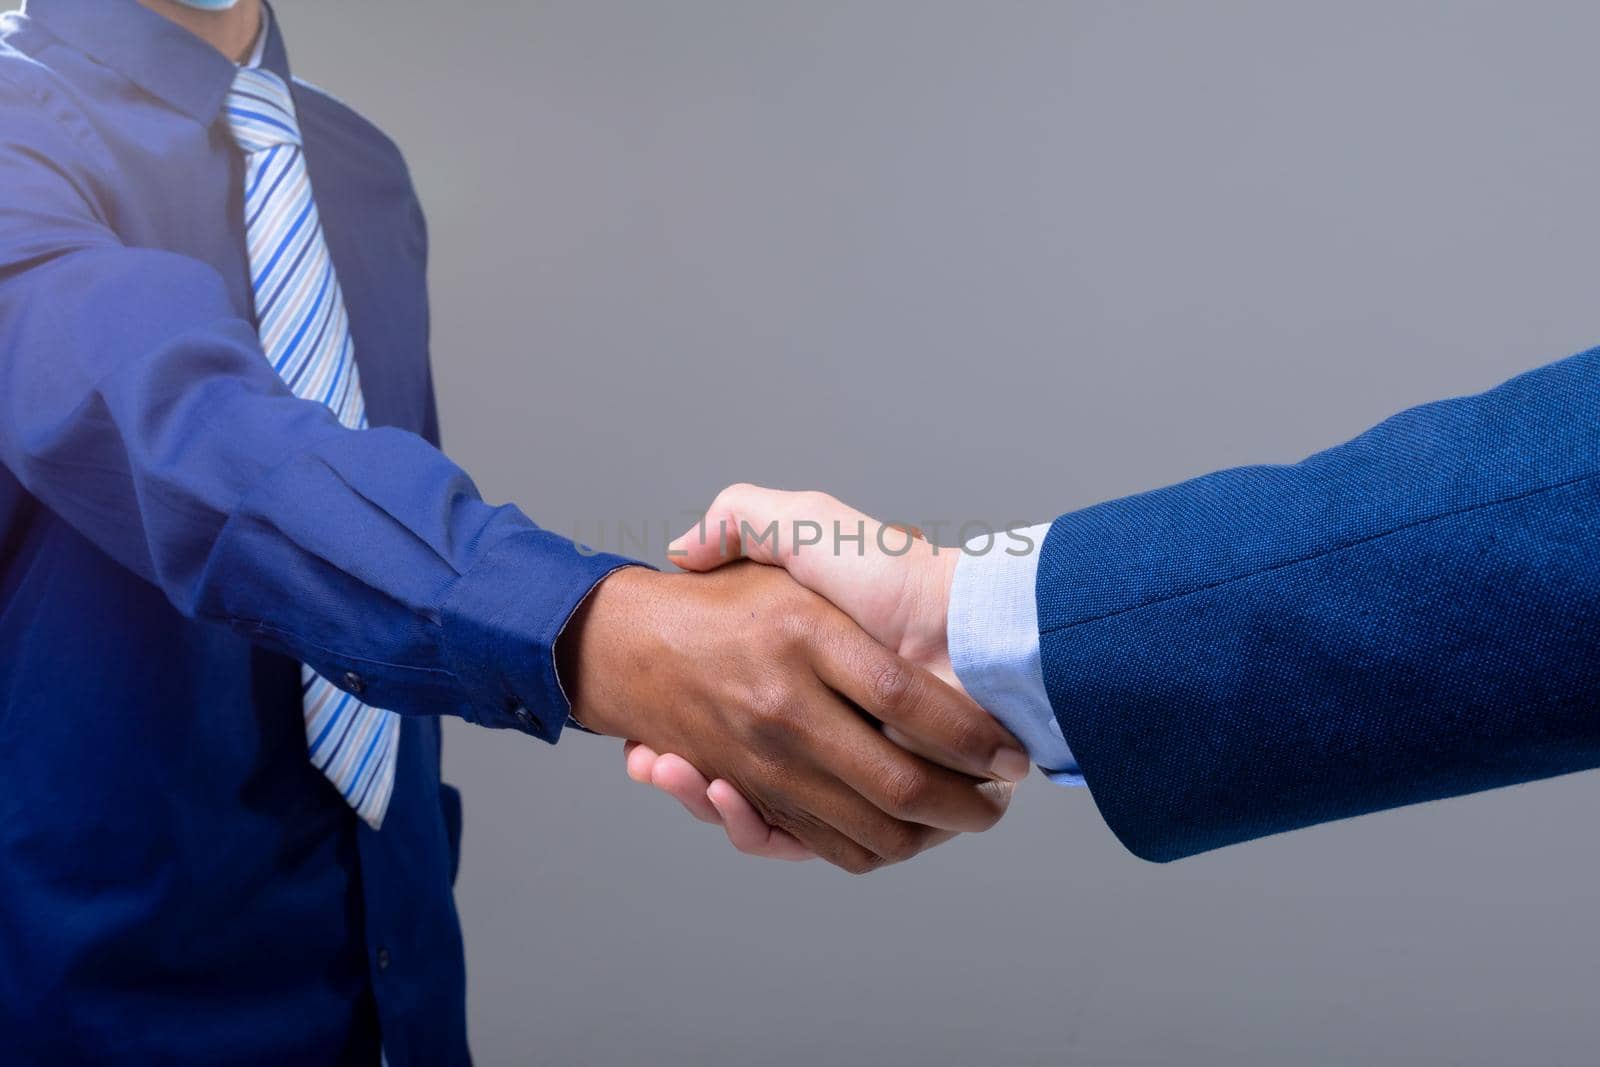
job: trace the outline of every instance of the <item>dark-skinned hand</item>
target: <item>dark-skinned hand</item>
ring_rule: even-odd
[[[707,778],[725,780],[747,798],[765,821],[807,850],[855,874],[907,859],[958,832],[987,830],[1004,814],[1014,780],[1026,774],[1029,764],[1017,741],[968,697],[878,644],[823,598],[801,587],[779,568],[738,562],[705,575],[669,575],[632,567],[607,577],[574,615],[558,646],[558,663],[576,718],[590,729],[679,755]],[[885,738],[884,727],[913,742],[920,756]]]

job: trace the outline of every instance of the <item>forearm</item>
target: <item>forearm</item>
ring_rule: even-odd
[[[302,660],[327,677],[360,676],[366,701],[395,711],[458,714],[486,724],[514,726],[553,739],[565,715],[550,650],[568,614],[598,578],[622,561],[581,554],[513,509],[488,507],[465,474],[423,439],[394,429],[343,429],[323,406],[292,397],[262,356],[250,325],[233,314],[216,273],[183,257],[109,245],[67,252],[0,282],[0,457],[25,488],[119,562],[159,586],[180,613],[238,627],[258,642]]]
[[[1589,352],[1516,379],[1487,394],[1429,405],[1397,416],[1354,441],[1293,466],[1238,469],[1065,516],[1052,525],[1041,560],[1037,601],[1045,681],[1059,723],[1108,822],[1133,851],[1153,859],[1168,859],[1312,823],[1600,765],[1600,646],[1600,569],[1593,566],[1600,515],[1600,357]]]

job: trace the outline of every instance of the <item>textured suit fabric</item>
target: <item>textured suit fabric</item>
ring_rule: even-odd
[[[1600,349],[1522,375],[1486,393],[1410,409],[1347,443],[1292,465],[1237,468],[1063,516],[1054,523],[1043,547],[1036,590],[1044,674],[1053,710],[1112,831],[1137,855],[1160,862],[1314,823],[1596,767],[1600,758]]]

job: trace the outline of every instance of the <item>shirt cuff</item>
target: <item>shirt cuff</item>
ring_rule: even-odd
[[[464,717],[482,726],[517,729],[554,744],[570,717],[570,704],[557,675],[554,653],[556,642],[574,611],[602,579],[621,567],[640,564],[626,558],[584,549],[568,539],[542,529],[528,528],[509,535],[484,554],[457,582],[444,606],[443,619],[447,653],[452,669],[474,699]]]
[[[1013,733],[1049,778],[1061,785],[1081,786],[1085,783],[1049,702],[1042,672],[1035,587],[1040,551],[1050,523],[1012,531],[1002,539],[989,535],[971,540],[963,549],[955,571],[948,610],[947,637],[952,665],[967,693]]]

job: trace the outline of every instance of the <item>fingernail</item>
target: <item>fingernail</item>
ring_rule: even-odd
[[[668,557],[679,557],[687,555],[688,549],[688,538],[693,531],[693,527],[687,531],[670,542],[667,551]]]
[[[989,770],[996,778],[1011,782],[1018,782],[1026,778],[1030,772],[1032,765],[1028,756],[1020,750],[1011,748],[1001,748],[994,759]]]

